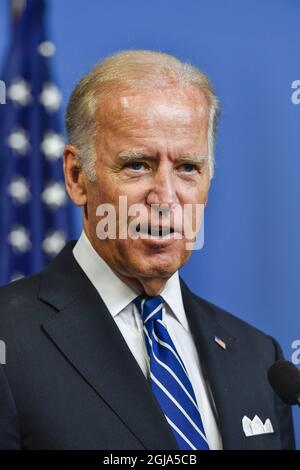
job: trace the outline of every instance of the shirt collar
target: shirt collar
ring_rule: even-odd
[[[89,240],[84,231],[83,231],[73,250],[73,254],[76,260],[98,292],[109,311],[114,318],[117,315],[129,304],[137,297],[137,293],[116,275],[110,267],[96,251]],[[185,329],[188,330],[188,324],[185,313],[183,303],[178,271],[176,271],[168,280],[163,290],[160,294],[168,305],[175,316]]]

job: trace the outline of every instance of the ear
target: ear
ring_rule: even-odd
[[[86,188],[86,179],[81,167],[78,162],[77,156],[79,153],[79,149],[73,145],[69,144],[64,147],[64,161],[63,166],[65,179],[65,183],[68,194],[74,204],[78,206],[83,206],[87,203]]]

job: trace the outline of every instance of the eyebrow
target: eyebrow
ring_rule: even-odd
[[[157,160],[157,156],[152,154],[145,150],[127,150],[119,153],[117,157],[119,161],[128,162],[136,161],[137,160],[142,159]],[[180,161],[198,164],[201,165],[205,164],[208,160],[208,155],[200,155],[197,153],[189,153],[180,156],[174,159],[176,162]]]

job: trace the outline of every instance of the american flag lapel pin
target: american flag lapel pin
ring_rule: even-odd
[[[226,344],[223,340],[216,336],[214,338],[215,343],[223,349],[226,350]]]

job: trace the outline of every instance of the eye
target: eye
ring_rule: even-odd
[[[184,171],[182,172],[188,173],[192,173],[197,170],[197,168],[195,164],[189,163],[185,163],[183,164],[178,168],[180,168]]]
[[[146,165],[142,162],[137,161],[135,162],[131,162],[126,165],[126,167],[135,171],[138,171],[144,169]]]

